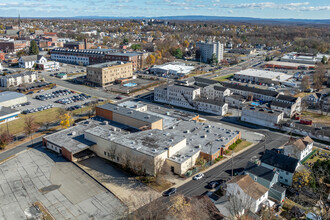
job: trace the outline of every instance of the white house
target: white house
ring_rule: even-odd
[[[19,67],[21,68],[30,69],[28,68],[33,68],[33,67],[37,60],[37,55],[32,55],[28,56],[24,56],[20,57],[19,62]]]
[[[313,141],[309,136],[305,136],[307,137],[297,139],[293,138],[289,140],[289,141],[284,147],[284,155],[285,155],[296,158],[297,159],[300,161],[302,160],[312,152],[313,145]]]
[[[22,68],[28,69],[33,68],[35,64],[39,64],[46,63],[47,61],[47,60],[44,56],[40,55],[31,55],[29,56],[24,56],[20,57],[19,62],[19,67]]]
[[[1,76],[0,79],[0,86],[3,87],[19,86],[19,85],[27,83],[31,83],[35,82],[38,78],[38,73],[36,72],[25,72],[23,73],[15,74],[11,75]]]
[[[241,175],[235,177],[227,183],[226,195],[229,199],[229,203],[233,206],[230,208],[237,209],[231,212],[238,212],[242,214],[244,213],[244,211],[249,209],[251,212],[256,213],[261,208],[261,204],[267,205],[271,203],[268,199],[268,189],[260,184],[254,181],[250,176],[246,174],[247,175]]]
[[[287,156],[283,154],[280,154],[274,151],[270,150],[266,150],[264,154],[261,159],[261,166],[265,167],[269,169],[276,170],[279,174],[279,182],[283,184],[291,186],[292,184],[292,179],[294,174],[296,170],[299,165],[299,160],[295,158]]]

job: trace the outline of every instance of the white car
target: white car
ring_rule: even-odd
[[[199,180],[203,178],[204,176],[204,174],[202,173],[198,174],[192,178],[194,179],[192,180]]]

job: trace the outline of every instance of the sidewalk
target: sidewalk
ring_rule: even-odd
[[[250,149],[256,145],[256,144],[253,143],[253,144],[236,153],[233,153],[233,155],[227,156],[224,157],[224,159],[209,167],[208,168],[197,173],[194,174],[196,175],[200,173],[203,173],[208,172],[208,171],[221,165],[226,162],[232,158],[232,156],[234,157]],[[192,178],[190,177],[185,178],[187,179],[180,181],[182,182],[177,183],[171,187],[175,187],[177,188],[185,184],[190,181],[192,181]]]

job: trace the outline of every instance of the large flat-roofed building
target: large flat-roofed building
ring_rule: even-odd
[[[275,127],[282,121],[284,116],[284,112],[275,110],[258,107],[246,106],[248,107],[246,107],[242,109],[241,118],[242,121],[263,126],[268,127],[274,128]]]
[[[21,111],[13,109],[8,107],[0,106],[0,124],[3,123],[17,119],[18,119],[18,114],[19,116],[20,112]]]
[[[200,155],[205,158],[214,160],[219,156],[224,154],[224,152],[228,149],[230,145],[234,143],[241,138],[241,132],[237,130],[232,130],[220,127],[214,123],[203,123],[195,121],[182,121],[171,127],[165,130],[172,131],[176,131],[177,134],[187,139],[187,145],[192,149],[199,150],[201,151]]]
[[[156,129],[133,132],[126,130],[127,126],[115,122],[100,118],[96,118],[80,122],[75,126],[44,137],[43,140],[43,145],[49,149],[61,154],[70,161],[76,161],[94,154],[98,156],[111,161],[131,170],[140,175],[156,175],[164,166],[176,174],[182,175],[194,166],[198,157],[202,157],[213,160],[223,153],[229,146],[241,137],[241,133],[238,131],[229,130],[216,125],[197,122],[185,122],[181,121],[167,129],[163,130]]]
[[[112,104],[104,104],[106,105],[97,106],[96,109],[96,115],[112,121],[114,121],[131,127],[140,130],[156,129],[163,130],[163,119],[160,117],[142,112]]]
[[[116,61],[111,62],[103,63],[87,66],[87,74],[86,79],[88,84],[95,86],[100,86],[102,87],[113,84],[117,79],[129,78],[133,76],[132,63],[128,62]]]
[[[263,65],[265,69],[266,68],[283,69],[291,69],[295,70],[302,69],[300,70],[314,69],[315,67],[315,65],[313,64],[308,64],[296,63],[290,62],[272,61],[268,61]]]
[[[28,46],[29,46],[29,42],[24,40],[11,40],[9,41],[0,41],[0,51],[3,51],[7,53],[10,52],[15,52],[19,50],[23,49]]]
[[[234,79],[239,80],[245,82],[265,83],[269,84],[273,83],[274,84],[278,84],[291,78],[293,77],[284,73],[278,72],[261,70],[253,69],[247,69],[238,72],[234,74]]]
[[[156,65],[151,68],[150,69],[150,73],[153,74],[161,76],[175,75],[176,76],[184,76],[189,74],[195,68],[192,66],[188,66],[183,63],[179,62],[175,62],[171,63],[166,63],[162,65]]]
[[[15,92],[10,91],[0,92],[0,106],[11,107],[9,106],[25,103],[27,102],[27,96],[23,94]]]
[[[205,42],[201,41],[196,43],[196,47],[199,48],[200,52],[201,60],[206,63],[208,63],[212,61],[214,55],[215,57],[217,62],[220,63],[223,58],[224,49],[224,45],[219,42]]]
[[[65,63],[69,63],[83,65],[90,65],[114,61],[131,62],[132,64],[132,70],[135,71],[139,69],[143,68],[144,61],[146,57],[146,53],[140,52],[118,52],[114,49],[84,49],[82,50],[78,49],[56,48],[51,51],[51,60]]]
[[[315,55],[314,54],[302,53],[294,52],[290,52],[292,53],[285,54],[285,55],[281,57],[281,61],[288,62],[300,63],[307,64],[314,64],[319,63],[321,62],[323,57],[326,57],[326,60],[329,60],[330,56],[326,54],[321,54],[319,53]]]
[[[212,114],[223,115],[227,113],[228,109],[228,105],[220,100],[212,99],[201,97],[201,88],[197,86],[191,85],[193,86],[180,85],[176,84],[176,85],[161,86],[154,89],[154,101],[164,103],[193,110],[207,112]]]

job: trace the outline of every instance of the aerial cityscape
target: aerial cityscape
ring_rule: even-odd
[[[2,0],[0,4],[0,220],[81,220],[172,220],[293,219],[330,220],[330,3],[325,0],[307,2],[296,0],[287,1],[203,0],[57,0]]]

